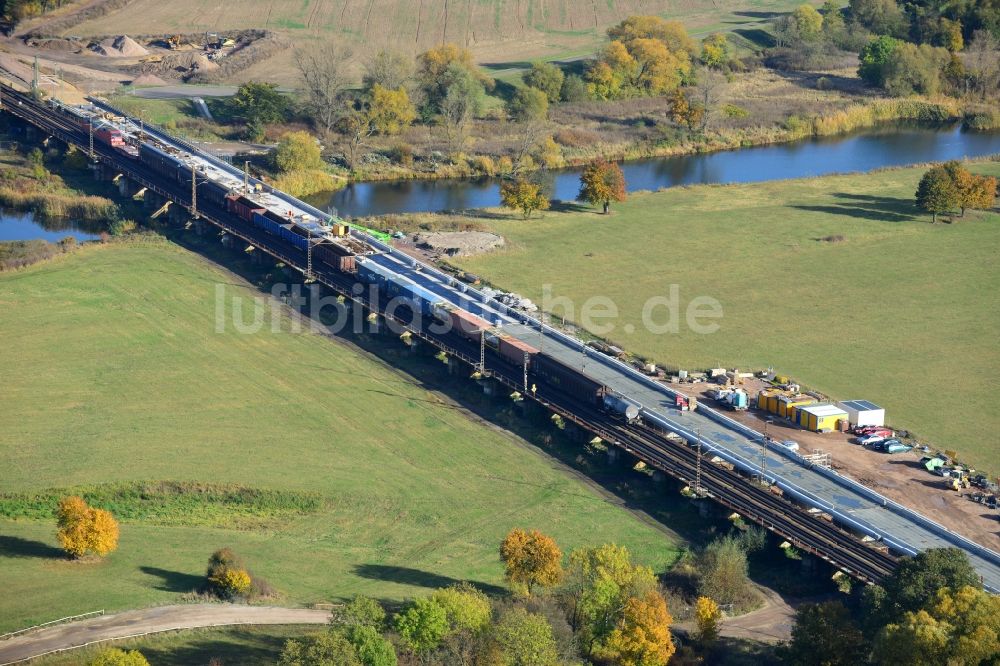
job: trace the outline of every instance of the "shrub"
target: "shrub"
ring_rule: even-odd
[[[734,104],[725,104],[722,110],[724,115],[729,118],[745,118],[749,116],[749,110]]]
[[[407,167],[412,166],[414,159],[414,151],[412,146],[406,143],[399,143],[390,150],[390,158],[402,165]]]
[[[57,536],[61,546],[70,556],[78,558],[91,553],[102,558],[117,549],[119,535],[119,527],[113,516],[106,510],[90,508],[81,497],[71,496],[62,499],[59,504],[57,519],[58,529]]]
[[[491,177],[497,175],[497,169],[496,165],[491,157],[484,155],[479,155],[472,159],[472,167],[480,174]]]
[[[149,662],[139,651],[135,650],[126,651],[118,648],[107,648],[98,653],[94,659],[89,662],[89,666],[149,666]]]

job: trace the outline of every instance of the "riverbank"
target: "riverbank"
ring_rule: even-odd
[[[118,210],[115,202],[106,197],[87,194],[68,182],[88,175],[86,158],[78,151],[72,150],[66,153],[44,152],[39,148],[34,148],[26,154],[9,150],[0,151],[0,207],[21,211],[31,212],[38,220],[50,220],[67,218],[86,223],[107,223],[116,218]],[[54,173],[51,169],[58,169],[60,174]]]
[[[583,206],[569,205],[525,221],[513,213],[496,210],[448,215],[437,225],[427,220],[441,216],[420,215],[416,227],[460,227],[463,221],[506,238],[506,248],[488,254],[451,260],[456,266],[543,304],[543,286],[550,285],[553,296],[567,296],[577,308],[565,318],[579,323],[579,307],[592,296],[608,296],[619,311],[612,330],[599,334],[622,348],[670,368],[734,367],[775,369],[837,398],[864,398],[886,407],[891,421],[909,428],[934,446],[957,451],[974,465],[990,466],[996,458],[992,435],[1000,426],[982,378],[995,387],[1000,358],[991,335],[1000,320],[981,306],[1000,285],[991,253],[1000,241],[1000,214],[970,212],[952,224],[934,224],[914,207],[913,196],[923,168],[905,168],[859,174],[742,185],[681,187],[633,195],[607,218]],[[668,295],[670,285],[677,285],[682,309],[698,295],[719,301],[724,313],[718,332],[703,336],[685,327],[666,336],[653,333],[641,317],[648,298]],[[1000,175],[1000,162],[985,161],[971,164],[974,172]],[[941,394],[957,396],[942,412]]]

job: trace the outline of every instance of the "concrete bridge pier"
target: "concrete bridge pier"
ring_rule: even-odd
[[[703,499],[694,503],[698,506],[699,516],[703,518],[710,518],[711,516],[712,506],[710,502]]]
[[[479,381],[482,387],[484,395],[490,396],[494,396],[497,392],[497,385],[495,381],[486,377]]]
[[[666,477],[665,473],[658,469],[654,469],[652,473],[651,477],[654,482],[658,484],[662,484],[666,481]]]
[[[614,446],[609,444],[607,450],[607,459],[609,465],[614,466],[620,463],[622,456],[622,451],[618,448]]]

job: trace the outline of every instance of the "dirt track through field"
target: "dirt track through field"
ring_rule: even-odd
[[[229,625],[243,625],[324,624],[330,620],[330,611],[299,608],[236,605],[219,603],[165,606],[119,613],[51,627],[0,642],[0,666],[16,663],[48,653],[81,647],[94,643],[165,631]]]

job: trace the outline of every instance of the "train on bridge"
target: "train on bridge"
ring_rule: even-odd
[[[762,435],[707,408],[683,411],[683,394],[589,348],[583,342],[490,298],[466,284],[398,251],[383,240],[342,222],[157,129],[146,127],[95,98],[91,104],[72,106],[53,101],[42,102],[2,84],[2,107],[48,133],[85,149],[97,160],[210,221],[228,234],[232,234],[387,318],[393,316],[387,305],[403,304],[404,324],[439,347],[482,369],[488,352],[494,377],[594,433],[651,465],[691,484],[700,472],[702,447],[708,459],[727,465],[728,469],[705,468],[707,489],[716,500],[867,581],[878,581],[892,570],[897,555],[911,555],[928,547],[958,546],[967,553],[989,589],[1000,590],[1000,556],[833,471],[812,467],[787,451],[770,458]],[[777,495],[746,479],[754,477],[783,492]],[[445,334],[429,332],[432,322],[444,325]],[[374,298],[354,290],[360,285],[369,285]],[[195,202],[209,202],[204,211]]]

